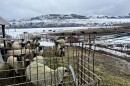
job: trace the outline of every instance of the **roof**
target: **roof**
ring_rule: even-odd
[[[10,23],[6,21],[6,20],[1,17],[0,18],[0,25],[10,25]]]

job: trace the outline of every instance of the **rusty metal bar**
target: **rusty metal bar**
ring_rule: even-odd
[[[93,66],[93,70],[92,68],[93,73],[95,72],[94,68],[95,69],[94,65],[95,67],[95,47],[96,49],[95,42],[95,33],[93,36],[93,46],[94,48],[92,56],[93,60],[93,64],[92,62]],[[93,74],[93,79],[94,79],[94,75]]]
[[[82,41],[81,53],[81,58],[82,60],[83,58],[83,46],[84,48],[83,43]],[[81,71],[83,71],[83,61],[81,60],[81,64],[82,66],[81,67]],[[81,72],[81,77],[83,77],[83,74]],[[83,83],[83,80],[81,78],[81,83]]]

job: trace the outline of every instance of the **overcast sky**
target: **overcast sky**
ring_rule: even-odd
[[[13,19],[19,19],[29,17],[37,16],[47,14],[73,14],[90,15],[125,15],[129,13],[130,11],[130,0],[1,0],[0,3],[0,16],[8,20]]]

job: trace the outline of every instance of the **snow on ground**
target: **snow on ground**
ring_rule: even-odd
[[[23,32],[33,33],[38,32],[43,32],[43,30],[47,30],[47,33],[50,28],[28,28],[24,29],[26,28],[22,28],[20,29],[6,29],[6,34],[11,35],[13,38],[17,36],[18,35],[23,34]],[[55,30],[55,28],[51,28],[51,30]]]
[[[40,42],[40,46],[54,46],[55,45],[54,42],[46,41],[40,41],[39,44]]]
[[[127,57],[130,57],[130,55],[129,55],[125,53],[120,52],[115,50],[108,49],[99,47],[96,47],[95,50],[99,50],[104,51],[111,54],[118,56],[125,57],[123,58]],[[92,46],[92,49],[94,49],[94,46]]]
[[[107,39],[107,37],[103,39],[97,40],[96,39],[95,44],[99,44],[104,45],[110,49],[113,50],[121,50],[125,52],[126,51],[130,51],[130,48],[127,46],[130,46],[130,36],[125,36],[117,38],[114,38],[114,36],[109,37]],[[111,47],[107,46],[109,45],[113,46]],[[120,47],[116,45],[122,45]],[[105,49],[105,51],[106,51],[106,50]],[[109,51],[109,50],[108,49],[108,51]],[[112,51],[112,53],[113,53],[113,52]],[[118,55],[118,54],[117,53],[117,55]],[[120,55],[120,54],[119,53],[119,55]]]
[[[130,57],[130,55],[129,55],[125,53],[114,50],[109,49],[100,47],[95,46],[97,47],[93,46],[91,46],[92,51],[93,50],[95,50],[99,51],[99,50],[112,54],[118,56],[126,58],[124,57]],[[85,45],[84,48],[89,48],[89,45]],[[81,45],[77,44],[74,45],[82,46],[82,43],[79,44]]]
[[[107,38],[106,39],[96,40],[96,43],[99,44],[109,45],[110,44],[130,44],[130,36],[126,36],[117,38],[114,38],[114,36],[110,38],[105,37]]]
[[[23,32],[34,33],[38,32],[39,33],[43,33],[43,30],[45,30],[45,33],[53,32],[55,29],[55,31],[59,31],[72,30],[81,29],[85,29],[88,27],[63,27],[59,28],[28,28],[24,29],[26,28],[16,29],[18,28],[14,29],[8,29],[4,30],[6,31],[6,34],[11,35],[13,38],[17,36],[18,35],[22,34]],[[48,31],[51,30],[53,31]]]

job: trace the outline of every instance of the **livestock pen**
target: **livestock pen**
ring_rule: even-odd
[[[51,36],[50,34],[46,34],[45,36],[41,35],[35,36],[27,35],[27,33],[23,33],[27,36],[21,35],[16,37],[18,38],[1,39],[1,57],[3,61],[0,62],[0,86],[10,85],[19,86],[70,86],[99,86],[100,84],[100,79],[96,74],[94,70],[94,58],[95,60],[94,53],[92,58],[90,59],[91,54],[86,53],[86,48],[91,48],[89,47],[85,47],[86,45],[89,46],[92,44],[87,44],[82,41],[75,40],[77,41],[69,43],[69,39],[66,39],[66,37]],[[66,41],[60,42],[61,41],[59,40],[63,38]],[[5,42],[6,46],[4,46],[3,42]],[[68,36],[67,36],[67,38],[72,38]],[[80,37],[83,38],[83,36]],[[90,38],[87,39],[90,40]]]
[[[7,39],[3,38],[1,40],[1,57],[4,61],[0,63],[0,86],[10,85],[19,86],[74,86],[118,86],[119,84],[128,86],[129,84],[128,80],[126,75],[129,75],[130,72],[129,67],[129,54],[126,50],[129,51],[129,44],[122,45],[124,44],[122,43],[111,43],[114,41],[110,41],[109,38],[111,39],[117,38],[118,34],[123,32],[129,31],[129,27],[110,27],[108,28],[98,28],[83,30],[77,30],[73,32],[56,32],[48,34],[33,36],[33,34],[29,35],[29,37],[27,33],[22,34],[24,35],[17,36],[17,38],[11,38]],[[121,81],[124,82],[122,83],[116,83]],[[114,81],[115,78],[118,81]],[[123,78],[125,81],[121,80]],[[126,82],[127,82],[127,84],[123,84]],[[121,75],[121,78],[118,76]],[[128,34],[130,33],[125,33]],[[60,40],[63,39],[62,41]],[[3,45],[5,44],[6,46]]]

